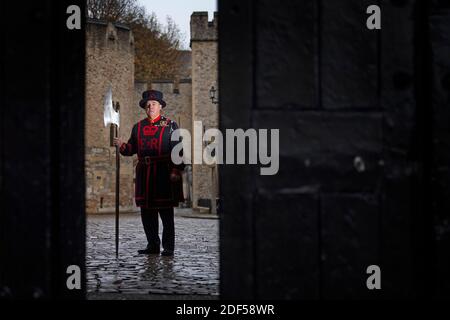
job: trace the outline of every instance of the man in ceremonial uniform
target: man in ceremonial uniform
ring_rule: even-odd
[[[130,156],[137,154],[138,158],[135,181],[135,197],[136,205],[140,207],[142,222],[148,243],[146,249],[139,250],[139,254],[160,254],[160,239],[158,233],[158,211],[163,224],[162,244],[163,248],[162,256],[172,256],[174,252],[175,239],[174,218],[174,207],[178,206],[179,202],[184,201],[182,189],[181,172],[184,168],[184,164],[175,165],[171,158],[171,151],[178,142],[171,142],[171,135],[178,127],[176,122],[161,115],[161,111],[166,105],[162,92],[154,90],[148,90],[142,93],[142,99],[138,105],[146,111],[147,117],[134,125],[128,143],[118,138],[113,142],[120,147],[120,153],[124,156]]]

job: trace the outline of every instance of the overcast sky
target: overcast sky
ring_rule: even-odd
[[[190,29],[190,17],[193,11],[208,11],[210,22],[213,18],[213,12],[217,10],[216,0],[137,0],[146,7],[148,13],[153,12],[155,13],[159,22],[165,25],[166,23],[166,17],[169,16],[175,21],[184,37],[183,45],[183,49],[189,49]]]

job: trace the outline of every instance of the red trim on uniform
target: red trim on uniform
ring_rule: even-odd
[[[140,195],[141,187],[142,183],[138,183],[142,181],[140,180],[138,180],[138,173],[140,173],[141,171],[138,172],[138,168],[142,167],[140,166],[142,165],[138,162],[136,165],[135,172],[135,199],[137,200],[142,198],[142,197],[138,195]]]
[[[150,173],[150,165],[147,165],[147,170],[146,185],[146,191],[145,195],[147,198],[147,207],[148,205],[148,197],[149,199],[148,194],[149,179]]]
[[[158,121],[159,119],[160,121],[161,115],[159,115],[154,119],[152,120],[149,116],[150,123],[152,124]]]
[[[140,152],[138,151],[140,151],[141,139],[140,133],[141,123],[142,122],[141,120],[138,124],[138,132],[137,134],[138,138],[137,136],[138,140],[138,146],[137,150],[138,156]]]
[[[166,126],[162,127],[161,132],[159,138],[159,143],[158,156],[162,156],[161,155],[162,139],[165,128],[165,127]]]
[[[156,194],[156,167],[157,163],[153,163],[153,170],[154,168],[153,173],[153,195],[155,198]]]

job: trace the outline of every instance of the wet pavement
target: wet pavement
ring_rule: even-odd
[[[136,250],[145,248],[146,244],[145,236],[139,214],[127,214],[120,216],[119,259],[115,255],[115,224],[113,215],[90,215],[87,219],[87,246],[86,261],[88,298],[93,299],[140,299],[176,296],[186,299],[193,299],[200,298],[213,299],[218,298],[219,286],[219,262],[218,219],[206,219],[175,217],[175,253],[173,257],[163,257],[159,255],[138,255]],[[162,230],[162,225],[160,220],[160,238]]]

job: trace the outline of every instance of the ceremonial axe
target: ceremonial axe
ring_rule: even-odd
[[[116,103],[116,108],[114,108],[112,98],[112,91],[111,86],[109,86],[106,93],[104,103],[104,124],[106,128],[110,124],[110,146],[113,146],[113,139],[118,137],[119,131],[120,116],[119,113],[119,102]],[[119,237],[119,199],[120,191],[119,193],[120,171],[120,159],[119,150],[120,146],[116,146],[116,175],[115,198],[115,241],[116,257],[118,257]]]

